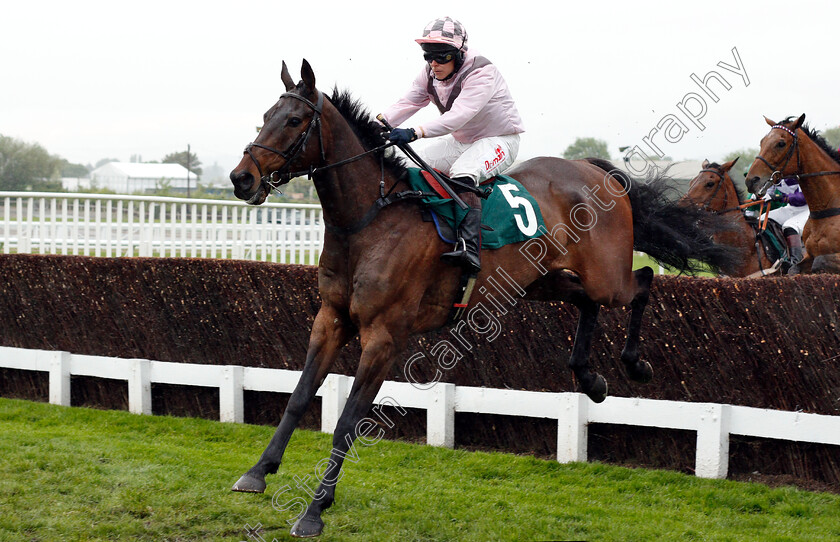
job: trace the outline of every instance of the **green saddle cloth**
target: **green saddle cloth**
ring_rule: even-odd
[[[544,221],[536,201],[519,182],[509,176],[499,175],[481,185],[487,187],[492,187],[492,193],[482,204],[482,224],[491,227],[492,231],[482,229],[482,249],[496,249],[508,244],[526,241],[533,238],[540,237],[545,230]],[[446,222],[455,232],[467,211],[459,208],[432,177],[418,168],[408,168],[407,183],[415,190],[436,193],[421,200],[435,214]]]

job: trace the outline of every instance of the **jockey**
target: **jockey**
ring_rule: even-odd
[[[784,205],[771,210],[766,214],[781,225],[789,248],[790,261],[792,266],[788,273],[793,275],[799,271],[797,265],[804,257],[801,237],[805,224],[809,217],[810,212],[803,193],[801,192],[797,178],[785,178],[770,191],[765,194],[764,199],[771,202],[780,202]]]
[[[419,110],[433,102],[441,113],[436,119],[408,128],[394,128],[388,138],[399,145],[421,138],[440,138],[421,150],[421,155],[429,165],[463,184],[478,187],[480,183],[502,172],[512,165],[518,153],[523,124],[510,92],[501,74],[491,62],[467,47],[467,32],[461,23],[447,16],[430,22],[416,41],[421,47],[427,64],[414,80],[410,89],[402,98],[382,113],[391,126],[399,126]],[[444,261],[464,267],[473,272],[480,271],[481,219],[481,200],[475,192],[467,189],[460,196],[470,208],[458,228],[458,239],[454,251],[441,255]]]

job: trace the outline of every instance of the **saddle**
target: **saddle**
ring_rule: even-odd
[[[482,206],[482,249],[496,249],[508,244],[520,242],[539,237],[546,231],[544,221],[537,202],[519,182],[508,176],[500,175],[483,182],[480,188],[483,192],[481,196],[487,198]],[[446,243],[454,243],[458,226],[467,212],[457,207],[452,199],[430,174],[418,168],[409,168],[406,182],[412,189],[425,193],[420,201],[423,208],[424,219],[435,223],[439,237]]]
[[[786,239],[781,224],[772,219],[768,219],[766,227],[763,231],[760,230],[759,217],[749,216],[745,216],[746,221],[753,229],[756,233],[757,240],[761,243],[762,247],[769,259],[775,262],[779,260],[789,264],[790,258]]]

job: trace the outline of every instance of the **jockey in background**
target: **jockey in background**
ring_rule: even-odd
[[[764,197],[765,201],[782,203],[777,207],[773,208],[766,214],[781,225],[788,245],[791,265],[788,274],[798,274],[798,265],[804,257],[801,235],[810,213],[807,203],[796,178],[783,178],[780,183],[766,193]]]

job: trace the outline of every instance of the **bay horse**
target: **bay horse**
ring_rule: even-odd
[[[304,369],[274,435],[256,464],[237,481],[231,490],[264,493],[266,475],[277,471],[290,437],[343,346],[358,334],[362,350],[354,382],[336,427],[329,462],[314,498],[293,526],[290,534],[300,537],[318,536],[323,528],[322,512],[334,503],[336,485],[344,459],[353,444],[381,386],[411,335],[444,327],[460,284],[461,270],[442,263],[439,256],[450,248],[437,237],[434,224],[422,220],[421,208],[408,199],[386,206],[384,188],[399,186],[407,172],[403,159],[384,149],[380,126],[348,93],[334,90],[330,98],[317,89],[313,68],[304,59],[299,83],[295,84],[283,62],[281,77],[286,90],[264,116],[264,125],[255,141],[247,146],[241,161],[230,175],[236,197],[256,206],[264,202],[272,189],[297,175],[309,173],[321,202],[326,231],[318,269],[318,286],[322,304],[313,323]],[[491,273],[503,272],[514,288],[510,292],[531,298],[564,300],[579,307],[580,317],[569,363],[582,391],[598,403],[607,396],[607,382],[587,364],[600,306],[631,306],[626,342],[621,357],[629,377],[642,383],[652,379],[651,364],[639,358],[639,332],[653,277],[652,268],[631,269],[634,246],[673,268],[694,271],[700,266],[689,258],[695,255],[712,266],[724,265],[733,254],[716,244],[697,224],[711,224],[704,213],[678,209],[657,181],[631,187],[631,180],[603,160],[573,161],[544,157],[530,160],[507,172],[524,186],[538,202],[546,225],[543,236],[486,252],[470,304],[489,306]]]
[[[724,275],[732,277],[758,277],[778,273],[781,255],[774,254],[763,241],[763,231],[758,219],[748,219],[744,213],[747,197],[731,178],[730,171],[739,158],[722,164],[704,160],[700,172],[691,180],[688,191],[682,199],[683,204],[694,204],[711,213],[729,215],[735,219],[733,229],[714,234],[715,243],[736,247],[739,251],[740,259],[734,266],[720,269]],[[786,243],[780,229],[778,233],[769,233],[779,238],[782,246]],[[777,227],[775,222],[768,221],[768,225]]]
[[[763,196],[770,187],[785,178],[798,177],[800,188],[811,212],[802,234],[806,254],[799,266],[802,273],[840,273],[840,198],[840,153],[834,149],[814,130],[804,124],[805,114],[797,118],[789,117],[778,123],[764,117],[771,130],[761,139],[759,153],[750,167],[746,179],[748,189],[758,196]]]

